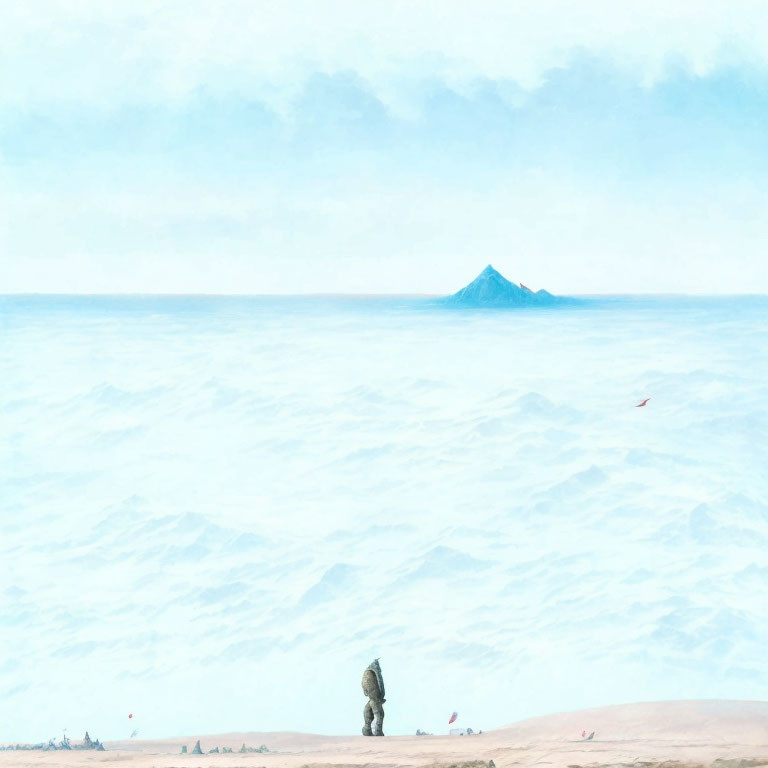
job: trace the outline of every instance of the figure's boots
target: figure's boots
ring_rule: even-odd
[[[373,734],[372,730],[370,726],[371,725],[365,724],[362,730],[362,735],[367,736],[372,736]]]

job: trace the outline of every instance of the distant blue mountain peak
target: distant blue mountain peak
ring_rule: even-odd
[[[492,306],[500,307],[509,306],[537,306],[553,304],[561,300],[543,289],[535,292],[521,283],[518,285],[508,280],[489,264],[473,281],[453,295],[446,298],[448,302],[455,305],[475,307]]]

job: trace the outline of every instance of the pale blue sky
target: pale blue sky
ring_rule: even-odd
[[[665,3],[451,2],[206,2],[17,3],[5,9],[0,39],[0,292],[448,292],[457,289],[490,262],[512,279],[559,292],[768,292],[768,139],[768,5],[752,2]]]

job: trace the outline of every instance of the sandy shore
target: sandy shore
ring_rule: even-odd
[[[391,736],[370,739],[360,736],[328,736],[294,733],[234,733],[150,741],[105,742],[106,752],[0,752],[0,766],[64,766],[78,768],[118,762],[132,768],[219,766],[262,766],[269,768],[319,766],[447,766],[481,761],[483,768],[492,760],[497,768],[516,766],[551,766],[555,768],[575,768],[583,766],[621,766],[643,768],[714,765],[718,768],[748,768],[768,764],[768,702],[699,701],[634,704],[544,716],[472,736]],[[198,737],[205,752],[211,748],[269,745],[269,753],[180,755],[182,744],[191,750]],[[597,732],[593,741],[580,740],[583,730]]]

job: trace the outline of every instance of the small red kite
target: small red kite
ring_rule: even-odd
[[[449,720],[449,725],[455,722],[458,716],[458,713],[454,711]]]
[[[636,407],[644,407],[651,398],[647,398],[635,406]]]

